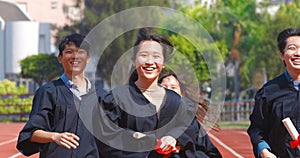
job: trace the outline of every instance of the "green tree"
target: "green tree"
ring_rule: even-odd
[[[235,91],[238,92],[241,82],[238,82],[242,77],[244,84],[245,78],[248,83],[252,80],[247,78],[247,77],[241,68],[245,63],[246,59],[245,56],[248,48],[240,45],[250,35],[256,34],[252,27],[258,25],[260,21],[260,14],[255,13],[256,5],[255,0],[225,0],[223,1],[218,1],[216,5],[211,6],[208,10],[206,6],[197,5],[193,6],[183,6],[180,10],[185,14],[193,18],[201,24],[209,33],[212,37],[220,51],[221,55],[224,60],[226,65],[232,64],[235,68],[235,75],[227,78],[228,83],[228,87],[231,92]],[[179,49],[192,59],[193,67],[198,71],[197,74],[199,80],[203,83],[210,80],[210,72],[216,70],[207,70],[206,63],[202,58],[197,56],[197,54],[202,54],[192,46],[187,47],[188,43],[181,40],[176,40],[176,38],[180,39],[180,37],[172,37],[172,41],[175,41]],[[209,47],[206,49],[201,51],[209,52],[210,48]],[[204,43],[203,41],[198,43]],[[255,42],[251,44],[255,44]],[[236,97],[238,98],[238,94]]]
[[[137,7],[148,6],[153,6],[170,7],[170,0],[150,0],[152,1],[144,0],[123,0],[119,1],[105,0],[94,0],[92,1],[85,1],[85,5],[84,16],[83,20],[71,26],[66,26],[61,29],[57,35],[58,40],[59,39],[69,33],[74,32],[78,32],[82,34],[86,35],[99,23],[106,18],[124,10],[133,8]],[[101,58],[98,63],[97,70],[97,76],[100,76],[104,78],[110,83],[110,75],[115,64],[119,57],[133,46],[134,42],[136,38],[137,33],[136,29],[131,31],[127,32],[117,38],[106,48],[101,56]],[[113,33],[115,28],[112,23],[112,27],[105,29],[104,33],[108,36]],[[152,19],[147,17],[150,17],[154,15],[136,15],[142,19]],[[126,20],[128,19],[120,19],[120,21]]]
[[[39,55],[35,55],[29,56],[24,59],[20,61],[21,65],[21,73],[22,77],[27,78],[32,78],[40,87],[43,83],[44,82],[48,82],[59,76],[59,75],[63,73],[63,69],[56,57],[55,54],[37,54]]]
[[[228,89],[233,93],[235,84],[234,81],[234,77],[238,76],[239,80],[239,90],[244,90],[252,86],[253,84],[255,74],[257,69],[265,69],[268,80],[282,73],[284,67],[278,55],[278,51],[276,43],[276,39],[279,32],[283,29],[289,27],[298,27],[297,21],[299,20],[299,12],[300,0],[287,4],[281,4],[280,8],[275,15],[271,15],[266,8],[273,5],[267,0],[259,4],[258,4],[253,0],[224,0],[222,1],[218,1],[216,5],[207,10],[204,6],[183,7],[182,11],[200,22],[208,31],[214,39],[219,47],[221,52],[225,55],[226,64],[238,60],[238,74],[232,77],[228,76]],[[195,52],[192,47],[185,51],[191,54]],[[259,8],[262,12],[256,12]]]
[[[177,3],[176,8],[185,14],[193,18],[206,28],[212,37],[227,65],[233,61],[237,61],[237,75],[228,77],[228,89],[233,93],[235,84],[234,80],[236,76],[239,78],[238,86],[238,90],[245,90],[253,85],[254,77],[258,69],[265,69],[268,80],[283,72],[284,67],[279,58],[276,43],[276,39],[279,32],[283,29],[289,27],[298,27],[300,7],[300,1],[298,0],[288,4],[282,4],[276,14],[272,15],[268,13],[266,8],[273,5],[269,0],[266,0],[258,4],[255,0],[218,0],[216,4],[207,9],[207,7],[198,5],[196,0],[196,5],[190,6],[183,3]],[[86,2],[85,19],[75,26],[66,26],[66,30],[77,31],[86,34],[103,19],[120,11],[134,7],[151,5],[155,5],[167,7],[174,7],[168,2],[180,2],[175,0],[157,1],[149,1],[127,0],[120,1],[100,0]],[[114,65],[114,61],[118,59],[122,53],[132,47],[136,31],[129,31],[112,42],[110,46],[104,52],[98,65],[99,74],[109,74]],[[182,53],[190,59],[193,67],[197,70],[196,75],[200,81],[209,81],[210,77],[206,63],[191,43],[186,39],[177,34],[163,31],[165,34],[169,35],[177,50]],[[173,24],[180,26],[185,24],[180,21],[176,21],[174,17],[174,21],[167,23],[165,28],[172,27],[177,27]],[[142,15],[145,19],[149,19],[145,16],[152,16],[150,15]],[[201,39],[195,39],[202,43]],[[108,79],[109,75],[104,78]],[[256,11],[260,8],[260,12]],[[207,48],[208,53],[210,48]]]

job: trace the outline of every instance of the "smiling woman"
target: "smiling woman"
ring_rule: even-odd
[[[199,136],[202,131],[201,125],[195,120],[195,106],[190,102],[181,98],[181,96],[171,90],[165,89],[158,84],[159,75],[164,67],[166,62],[173,50],[173,46],[167,38],[161,35],[154,33],[149,28],[143,28],[139,30],[139,34],[133,49],[133,54],[131,59],[134,70],[128,83],[122,86],[113,89],[101,99],[100,106],[94,114],[102,113],[102,108],[109,119],[108,121],[102,118],[95,119],[95,121],[101,122],[97,128],[100,130],[93,133],[101,134],[96,136],[101,142],[98,143],[98,149],[101,157],[128,157],[142,158],[163,157],[165,154],[171,157],[221,157],[220,153],[211,143],[207,142],[207,136]],[[108,125],[105,121],[113,123]],[[102,138],[110,138],[108,141]]]

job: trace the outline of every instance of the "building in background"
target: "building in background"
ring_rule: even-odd
[[[33,21],[35,21],[43,23],[49,23],[51,26],[51,43],[54,44],[55,42],[55,37],[58,28],[61,28],[66,25],[70,25],[74,23],[75,21],[79,21],[83,18],[84,12],[83,13],[84,7],[84,0],[14,0],[21,9],[25,12],[31,17]]]
[[[0,80],[3,80],[4,78],[28,85],[29,89],[35,84],[28,80],[17,77],[21,73],[20,61],[28,56],[35,55],[42,53],[56,53],[55,40],[55,36],[57,29],[66,25],[71,25],[73,22],[81,19],[83,15],[83,6],[84,8],[83,0],[68,0],[0,0]],[[82,1],[82,4],[78,3]]]

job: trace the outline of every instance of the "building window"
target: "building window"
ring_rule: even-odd
[[[58,2],[56,1],[52,1],[51,4],[51,9],[56,9],[58,4]]]
[[[81,19],[81,15],[80,8],[79,7],[75,7],[71,6],[69,7],[68,8],[68,17],[72,20],[76,20],[77,21]]]

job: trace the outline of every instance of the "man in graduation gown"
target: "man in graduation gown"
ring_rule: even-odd
[[[56,158],[60,157],[69,158],[73,157],[74,158],[98,158],[98,152],[95,140],[89,129],[87,127],[91,120],[88,116],[91,114],[93,107],[98,104],[96,89],[84,75],[84,70],[90,59],[88,42],[84,40],[85,37],[79,34],[71,34],[62,39],[59,45],[59,52],[58,59],[64,69],[64,73],[59,79],[49,82],[38,89],[33,99],[32,110],[30,114],[29,120],[20,132],[17,145],[17,149],[26,156],[39,152],[41,158]],[[80,118],[86,118],[83,120]]]
[[[252,113],[250,117],[251,124],[248,131],[253,147],[255,157],[267,157],[271,158],[276,157],[300,157],[300,151],[296,148],[292,148],[289,143],[292,139],[282,122],[283,119],[290,117],[297,130],[300,132],[300,93],[299,89],[300,77],[300,28],[290,28],[282,31],[277,38],[280,57],[286,68],[285,72],[266,83],[257,93],[255,97],[255,105]]]

